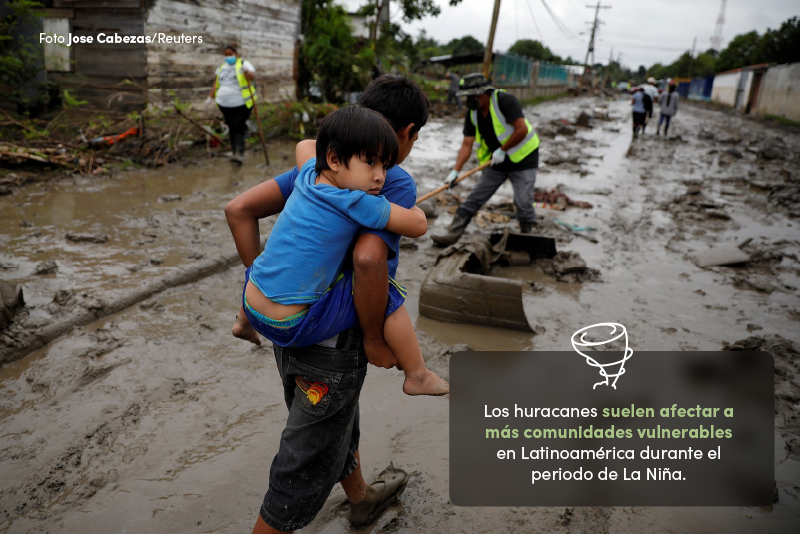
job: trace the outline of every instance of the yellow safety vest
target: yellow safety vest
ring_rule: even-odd
[[[237,58],[235,65],[237,81],[241,89],[244,101],[247,108],[251,108],[256,100],[256,91],[254,83],[252,86],[252,94],[250,88],[251,87],[243,71],[243,59]],[[220,85],[219,80],[219,75],[221,70],[226,64],[224,61],[218,68],[216,72],[216,78],[215,82],[216,90],[219,90]]]
[[[501,145],[510,137],[514,130],[514,126],[508,123],[500,110],[497,93],[505,90],[494,90],[491,96],[490,113],[492,120],[494,132]],[[507,151],[507,157],[514,163],[518,163],[539,147],[540,140],[529,121],[525,118],[525,123],[527,127],[527,134],[522,141]],[[491,159],[492,154],[481,135],[478,127],[477,114],[479,110],[472,110],[470,116],[476,132],[476,140],[479,144],[477,151],[477,156],[480,163],[485,163]]]

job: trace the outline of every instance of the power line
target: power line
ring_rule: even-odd
[[[545,0],[541,0],[542,3],[549,15],[556,25],[561,32],[566,36],[581,43],[583,43],[580,38],[575,35],[552,11]]]
[[[526,0],[526,4],[528,8],[530,14],[539,37],[540,42],[544,43],[544,38],[539,28],[531,6],[529,0]]]
[[[622,41],[613,40],[609,41],[617,45],[621,45],[625,47],[634,47],[639,48],[659,50],[672,51],[678,51],[683,52],[687,50],[686,48],[673,48],[658,46],[654,46],[642,45],[638,43],[624,42]]]

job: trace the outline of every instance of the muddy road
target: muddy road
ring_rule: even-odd
[[[243,275],[221,209],[234,195],[290,167],[291,146],[271,147],[272,169],[259,168],[256,154],[241,169],[217,158],[153,171],[129,171],[112,178],[71,179],[25,187],[0,199],[0,279],[23,287],[27,306],[0,336],[0,533],[90,532],[249,533],[265,490],[286,412],[270,346],[256,348],[230,337]],[[800,134],[687,104],[674,121],[669,141],[648,133],[631,144],[629,103],[620,100],[609,105],[610,120],[592,120],[589,127],[563,124],[604,103],[596,98],[579,98],[548,103],[526,111],[542,138],[538,189],[559,189],[573,199],[592,203],[592,209],[538,210],[539,233],[556,238],[559,251],[575,252],[599,275],[582,281],[555,278],[536,266],[501,270],[495,274],[534,281],[524,296],[525,312],[536,334],[470,325],[441,323],[418,315],[419,288],[438,254],[429,237],[404,242],[398,278],[409,287],[409,305],[427,358],[463,343],[477,350],[568,350],[571,333],[581,326],[612,319],[627,326],[633,350],[718,350],[722,347],[771,351],[776,361],[775,454],[778,502],[768,508],[458,508],[448,500],[448,400],[439,398],[408,398],[401,393],[402,373],[371,368],[363,392],[361,453],[367,479],[391,463],[414,474],[399,504],[363,532],[641,532],[790,533],[800,525],[800,298],[800,233]],[[427,125],[405,166],[417,180],[420,194],[442,183],[461,143],[461,122],[442,118]],[[512,187],[506,183],[468,229],[468,237],[517,224],[507,216]],[[346,524],[343,491],[336,489],[318,519],[303,532],[354,533]],[[447,225],[458,200],[477,180],[472,177],[439,199],[429,233]],[[700,267],[709,252],[724,246],[746,254],[750,260],[738,266]],[[573,225],[594,227],[597,244],[577,237],[552,222],[556,218]],[[267,235],[273,221],[262,221],[262,234]]]

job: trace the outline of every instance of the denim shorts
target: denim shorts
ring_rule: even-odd
[[[256,331],[277,345],[285,347],[305,347],[321,342],[357,325],[358,321],[353,295],[353,272],[349,270],[344,271],[324,294],[305,311],[283,320],[276,321],[265,317],[247,304],[245,294],[247,284],[251,283],[250,276],[251,267],[247,269],[245,277],[245,288],[242,295],[242,303],[247,319]],[[388,316],[402,306],[406,298],[406,289],[390,277],[386,314]]]
[[[367,371],[367,358],[363,348],[361,331],[357,329],[350,329],[339,335],[336,349],[317,345],[301,348],[273,347],[284,390],[284,396],[289,412],[285,428],[281,435],[279,450],[272,462],[269,477],[269,487],[260,510],[260,515],[269,526],[281,531],[295,531],[310,524],[322,508],[336,483],[350,475],[358,465],[355,454],[358,449],[360,433],[358,401]]]

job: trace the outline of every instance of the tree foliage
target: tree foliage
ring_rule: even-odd
[[[44,103],[48,99],[46,87],[29,87],[43,67],[43,49],[24,35],[31,34],[37,20],[41,15],[42,4],[34,0],[9,0],[0,7],[0,89],[14,101],[24,112],[29,107],[36,107]]]
[[[562,63],[562,58],[554,53],[546,46],[537,40],[525,39],[519,39],[508,49],[508,53],[529,57],[537,60],[558,63]]]
[[[453,39],[445,45],[443,47],[446,52],[453,55],[457,55],[475,52],[484,53],[485,47],[483,43],[471,35],[468,35],[461,38]]]
[[[775,30],[767,29],[763,36],[754,31],[735,36],[724,50],[720,51],[710,49],[693,58],[687,51],[669,65],[655,64],[649,68],[647,74],[656,78],[704,76],[757,64],[770,63],[782,64],[800,61],[800,18],[795,16],[785,21]]]
[[[359,47],[358,39],[352,35],[352,27],[344,8],[330,0],[314,0],[303,2],[303,20],[306,21],[305,39],[299,49],[300,70],[300,87],[306,90],[311,82],[315,82],[327,100],[336,100],[340,94],[361,88],[365,85],[374,61],[374,51],[368,47]]]

